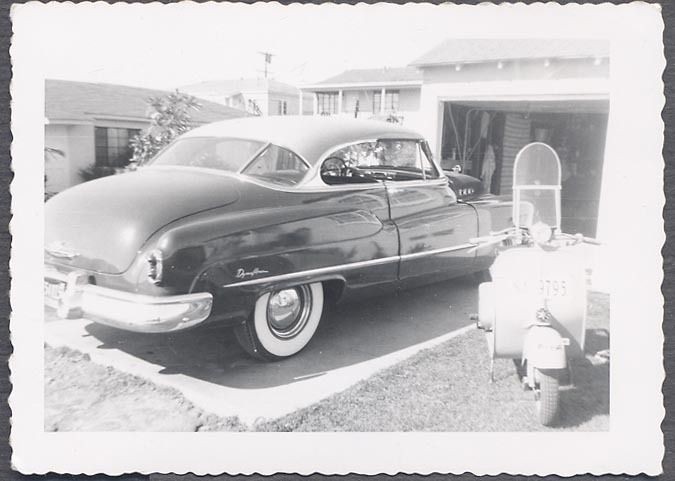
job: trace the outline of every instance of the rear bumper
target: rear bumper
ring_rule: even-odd
[[[211,293],[199,293],[170,296],[151,296],[126,292],[89,284],[87,274],[80,271],[75,271],[65,274],[46,266],[45,271],[45,304],[56,309],[58,315],[63,318],[85,317],[95,322],[126,330],[152,333],[177,331],[197,325],[207,319],[211,312],[213,300]]]

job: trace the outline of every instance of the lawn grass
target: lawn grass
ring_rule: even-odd
[[[601,431],[609,429],[609,364],[593,361],[593,353],[609,348],[609,296],[593,292],[589,298],[586,346],[588,358],[574,364],[574,387],[565,388],[561,394],[562,410],[558,427],[543,428],[536,418],[532,393],[522,390],[511,361],[498,360],[495,367],[495,384],[488,381],[489,360],[483,332],[476,330],[418,354],[318,403],[278,419],[247,426],[235,418],[221,418],[197,408],[177,390],[156,385],[141,378],[91,362],[87,355],[65,348],[45,347],[45,431],[319,431],[527,431],[550,430]]]
[[[256,425],[255,429],[264,431],[505,431],[571,430],[600,431],[609,430],[609,364],[596,362],[593,354],[609,347],[609,299],[607,295],[591,293],[589,300],[586,349],[588,357],[573,364],[574,386],[564,388],[561,394],[561,413],[557,426],[550,428],[541,426],[536,415],[532,392],[522,390],[512,361],[496,360],[495,371],[496,383],[490,383],[488,379],[489,360],[484,334],[477,330],[438,346],[421,352],[406,361],[381,372],[345,391],[332,396],[314,405],[273,421]]]
[[[44,384],[45,402],[44,431],[126,431],[150,432],[205,431],[240,431],[247,428],[235,418],[222,418],[205,412],[195,406],[174,389],[157,385],[139,377],[91,362],[88,355],[64,347],[54,348],[45,345],[45,363]]]

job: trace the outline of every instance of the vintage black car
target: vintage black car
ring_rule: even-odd
[[[238,341],[250,355],[271,360],[293,356],[310,342],[326,304],[357,296],[368,296],[394,289],[410,287],[485,270],[493,260],[493,249],[476,250],[468,239],[509,225],[510,208],[492,196],[481,195],[481,184],[476,178],[444,173],[432,158],[427,142],[416,132],[387,122],[318,117],[254,117],[220,122],[193,129],[160,152],[150,163],[134,172],[88,182],[60,193],[46,203],[45,250],[45,303],[64,317],[79,316],[122,329],[145,332],[166,332],[188,328],[210,320],[233,324]]]

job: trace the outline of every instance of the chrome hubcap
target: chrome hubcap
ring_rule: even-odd
[[[268,325],[272,333],[277,337],[283,339],[288,339],[297,335],[305,326],[309,318],[311,299],[311,292],[306,285],[297,287],[275,291],[270,294],[267,307],[267,315]]]

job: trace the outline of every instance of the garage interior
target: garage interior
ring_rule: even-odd
[[[535,101],[461,101],[443,102],[443,120],[441,142],[442,165],[445,170],[460,165],[463,172],[481,179],[486,189],[494,194],[507,195],[512,191],[512,172],[515,156],[522,147],[533,141],[545,142],[555,149],[561,159],[562,173],[562,230],[569,233],[580,232],[588,236],[596,236],[598,210],[609,106],[609,101],[602,99],[594,100],[582,99],[578,100]]]

